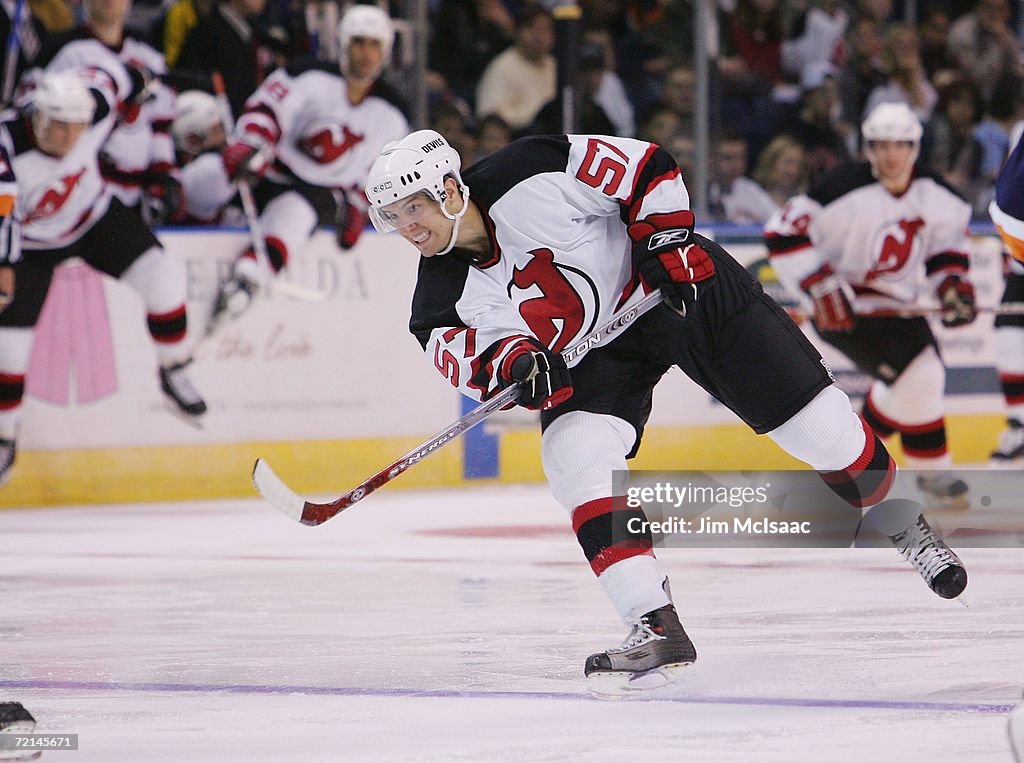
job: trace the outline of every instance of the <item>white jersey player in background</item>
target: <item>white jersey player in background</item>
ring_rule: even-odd
[[[21,256],[14,263],[14,298],[0,314],[0,481],[8,476],[16,453],[16,439],[33,333],[51,283],[54,267],[72,257],[81,257],[89,266],[131,285],[143,299],[149,332],[155,344],[161,387],[180,413],[193,419],[205,413],[206,405],[185,377],[184,368],[190,358],[187,344],[186,277],[184,262],[166,253],[140,217],[117,200],[101,175],[97,158],[115,124],[118,107],[133,94],[127,82],[118,82],[125,74],[92,68],[79,73],[68,70],[44,73],[22,109],[4,112],[0,126],[0,143],[10,157],[17,186],[15,213],[21,227]]]
[[[1004,314],[996,317],[996,365],[1006,406],[1007,424],[996,450],[992,453],[990,465],[1000,468],[1019,468],[1024,465],[1024,315]],[[1000,234],[1006,250],[1007,268],[1005,289],[1001,300],[1003,304],[1024,303],[1024,140],[1018,140],[997,177],[994,198],[989,207],[990,215]]]
[[[175,92],[158,79],[167,72],[163,55],[149,45],[126,32],[125,25],[132,0],[85,0],[83,24],[51,41],[57,49],[48,67],[53,69],[98,67],[110,69],[109,55],[115,57],[135,75],[144,78],[144,89],[130,102],[122,104],[115,128],[102,148],[100,166],[116,197],[127,207],[139,210],[148,225],[157,226],[174,219],[183,209],[182,186],[170,132],[175,110]]]
[[[648,142],[596,135],[538,136],[519,139],[461,173],[461,158],[439,133],[423,129],[387,148],[375,162],[366,183],[372,221],[380,232],[396,230],[421,253],[410,326],[433,366],[462,393],[479,401],[510,385],[520,383],[519,405],[541,411],[543,465],[553,494],[569,513],[576,536],[594,573],[631,632],[622,646],[590,656],[584,669],[597,695],[626,695],[652,682],[676,680],[696,658],[696,650],[681,624],[654,554],[642,507],[633,507],[613,487],[613,473],[624,472],[640,444],[657,382],[675,365],[759,432],[817,470],[836,494],[855,507],[874,506],[888,495],[895,467],[885,447],[852,409],[848,398],[835,387],[819,353],[759,284],[720,246],[693,231],[694,220],[678,166],[664,150]],[[960,595],[968,581],[961,562],[918,515],[890,538],[936,593],[948,599]],[[615,340],[575,358],[570,369],[560,352],[656,287],[668,302],[643,315]]]
[[[308,241],[319,223],[335,223],[339,247],[352,248],[366,224],[366,203],[362,188],[368,169],[384,145],[408,133],[408,124],[396,96],[380,78],[390,59],[394,36],[393,24],[387,13],[375,6],[355,5],[346,12],[339,25],[340,71],[325,66],[301,71],[278,70],[265,81],[246,104],[246,110],[237,123],[233,140],[224,151],[224,165],[229,178],[261,176],[254,195],[261,208],[260,221],[271,266],[278,273]],[[214,310],[214,320],[236,316],[246,309],[263,278],[252,247],[235,264],[233,276],[224,285]]]
[[[225,220],[225,200],[234,196],[235,190],[224,171],[221,153],[227,142],[221,107],[216,98],[209,93],[197,90],[189,90],[178,94],[175,106],[175,117],[171,130],[175,145],[177,160],[181,173],[185,199],[185,216],[179,221],[188,224],[244,224],[244,219]]]
[[[869,161],[836,168],[807,194],[791,199],[765,226],[770,261],[781,283],[813,311],[813,323],[820,337],[840,350],[873,379],[861,414],[882,438],[899,432],[909,468],[931,471],[918,477],[918,484],[930,504],[937,507],[966,507],[968,487],[951,473],[944,414],[945,368],[927,318],[856,315],[853,303],[866,306],[916,305],[923,300],[939,300],[943,325],[951,327],[970,323],[976,316],[974,289],[968,279],[970,206],[939,180],[915,166],[923,130],[919,120],[905,104],[889,103],[876,106],[861,127]]]

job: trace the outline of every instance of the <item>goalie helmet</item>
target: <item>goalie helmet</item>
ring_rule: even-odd
[[[69,123],[91,123],[96,107],[96,102],[91,92],[77,75],[71,71],[45,72],[27,99],[38,129],[53,121]]]
[[[190,90],[182,93],[176,97],[175,115],[171,130],[176,148],[180,151],[190,150],[187,140],[190,136],[197,136],[204,141],[210,131],[221,122],[220,108],[215,97],[208,93],[197,90]]]
[[[440,254],[445,254],[454,246],[461,218],[468,206],[469,191],[460,176],[461,160],[457,151],[436,131],[427,129],[414,132],[400,140],[387,145],[372,165],[366,181],[366,195],[370,202],[370,217],[376,229],[382,233],[393,231],[414,220],[403,220],[397,209],[397,202],[418,193],[425,194],[437,202],[445,216],[455,222],[449,244]],[[459,212],[449,213],[445,204],[448,198],[445,182],[446,177],[454,177],[463,201]]]
[[[910,142],[919,145],[923,131],[921,122],[907,104],[901,103],[882,103],[872,110],[862,125],[862,135],[865,142],[878,141],[891,141]]]
[[[389,64],[395,35],[393,23],[389,14],[377,6],[365,5],[354,5],[344,15],[338,25],[339,62],[342,73],[349,77],[349,47],[352,39],[357,37],[377,40],[381,43],[382,57],[381,67],[373,74],[374,78]]]

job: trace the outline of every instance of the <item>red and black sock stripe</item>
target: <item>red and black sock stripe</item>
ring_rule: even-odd
[[[0,411],[4,411],[13,409],[20,405],[24,396],[25,378],[24,374],[14,374],[0,373]]]
[[[164,344],[173,344],[182,341],[185,337],[187,329],[187,318],[185,304],[173,310],[162,314],[151,313],[147,314],[147,322],[150,334],[157,343]]]
[[[594,573],[599,575],[612,564],[634,556],[652,554],[653,539],[646,523],[647,519],[642,507],[631,508],[626,505],[626,498],[621,496],[597,499],[578,506],[572,514],[573,529]],[[630,520],[641,520],[633,523],[634,532],[630,532]]]
[[[862,424],[866,436],[864,448],[861,455],[851,464],[843,470],[819,472],[822,479],[837,495],[855,507],[862,508],[875,505],[885,498],[892,486],[895,476],[895,463],[880,439],[862,418]]]
[[[1015,405],[1024,404],[1024,374],[999,373],[999,380],[1005,400],[1008,405]]]
[[[901,442],[903,449],[907,456],[919,458],[937,458],[943,456],[947,453],[947,443],[944,418],[940,418],[930,422],[917,425],[904,425],[900,427]]]
[[[899,429],[899,424],[886,416],[879,411],[873,400],[869,391],[865,399],[861,416],[864,420],[879,437],[886,438],[890,436]]]

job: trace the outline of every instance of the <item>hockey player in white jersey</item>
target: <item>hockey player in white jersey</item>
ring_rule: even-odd
[[[186,340],[186,274],[183,262],[165,252],[142,219],[118,202],[100,174],[97,157],[113,126],[119,101],[117,79],[97,68],[78,74],[71,71],[45,72],[22,110],[5,112],[0,123],[0,142],[11,157],[18,195],[14,213],[21,226],[21,256],[13,263],[15,279],[14,298],[0,314],[0,480],[8,473],[13,460],[33,332],[49,289],[55,267],[71,257],[80,257],[93,268],[125,282],[138,291],[144,303],[149,332],[155,344],[162,390],[182,414],[194,419],[206,412],[205,404],[183,373],[190,356]]]
[[[368,169],[383,146],[407,134],[408,125],[396,95],[379,78],[390,59],[394,35],[393,23],[387,13],[375,6],[355,5],[346,12],[339,25],[340,72],[324,67],[298,71],[278,70],[265,81],[246,104],[246,110],[237,123],[233,141],[224,151],[224,162],[229,178],[261,177],[254,196],[261,208],[260,221],[271,266],[278,273],[307,242],[319,224],[335,223],[339,248],[352,248],[366,224],[366,201],[361,189]],[[225,283],[215,308],[215,320],[236,316],[247,308],[263,277],[252,247],[237,261],[232,278]]]
[[[128,33],[125,26],[132,0],[85,0],[83,24],[53,40],[53,46],[59,46],[47,68],[57,70],[68,68],[79,69],[95,66],[109,70],[115,65],[109,59],[113,57],[126,67],[131,75],[145,80],[134,97],[121,105],[116,126],[102,148],[100,167],[115,196],[128,208],[138,209],[149,226],[158,226],[175,219],[183,210],[182,184],[170,131],[175,111],[175,92],[158,78],[167,72],[163,55],[146,43]]]
[[[1007,425],[1000,438],[999,444],[991,456],[990,465],[999,468],[1021,468],[1024,464],[1024,315],[1002,314],[995,319],[996,339],[996,364],[1007,413]],[[1018,304],[1024,302],[1024,141],[1019,140],[1001,170],[996,180],[995,197],[989,207],[990,215],[1000,234],[1007,254],[1008,268],[1002,304]]]
[[[854,302],[865,312],[872,306],[915,305],[922,300],[937,300],[942,307],[941,320],[948,328],[968,324],[976,317],[974,289],[968,277],[970,206],[939,180],[915,166],[922,133],[921,123],[905,104],[889,103],[875,107],[861,127],[869,161],[837,168],[808,194],[791,199],[765,227],[770,260],[781,283],[813,311],[813,323],[820,337],[848,356],[860,369],[874,377],[861,414],[883,438],[899,432],[909,468],[929,471],[917,480],[929,504],[938,508],[964,508],[968,505],[966,484],[951,473],[944,417],[945,369],[928,318],[857,315]]]
[[[182,178],[185,200],[185,215],[179,222],[187,224],[213,224],[224,223],[225,203],[237,193],[225,173],[221,152],[226,144],[226,135],[220,106],[213,95],[199,90],[189,90],[178,94],[175,106],[175,118],[171,130]]]
[[[625,695],[645,684],[675,680],[696,660],[696,649],[683,629],[653,553],[651,535],[629,531],[630,521],[645,515],[613,492],[612,473],[624,470],[639,446],[657,382],[675,364],[751,426],[820,472],[834,491],[855,506],[873,506],[884,499],[894,479],[894,463],[880,441],[853,411],[847,397],[835,387],[819,354],[783,311],[723,248],[697,233],[679,168],[664,150],[647,142],[596,135],[539,136],[520,139],[469,169],[463,178],[459,154],[436,131],[417,131],[382,152],[366,181],[372,222],[380,232],[398,230],[421,254],[410,327],[431,362],[460,392],[479,401],[516,382],[523,385],[518,404],[541,411],[543,464],[553,494],[570,514],[574,531],[594,573],[631,631],[623,645],[591,656],[584,668],[597,695]],[[966,573],[956,557],[920,518],[893,541],[938,595],[953,598],[966,587]],[[647,313],[610,344],[590,350],[569,369],[559,352],[656,287],[669,303]]]

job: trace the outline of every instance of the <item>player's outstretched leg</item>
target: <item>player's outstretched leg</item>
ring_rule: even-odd
[[[631,630],[621,645],[590,656],[586,661],[585,670],[591,692],[597,696],[620,697],[671,683],[684,671],[695,663],[697,655],[695,647],[683,628],[673,605],[669,604],[645,614],[631,624]]]

